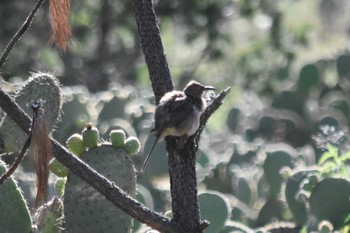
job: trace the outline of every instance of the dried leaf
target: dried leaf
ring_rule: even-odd
[[[67,47],[68,40],[70,39],[71,35],[71,27],[69,23],[69,22],[70,0],[50,0],[50,11],[52,19],[52,26],[53,30],[52,35],[50,41],[52,43],[54,43],[63,50],[65,51]]]
[[[39,105],[39,109],[32,110],[37,111],[34,117],[32,131],[32,136],[30,150],[30,154],[33,156],[35,165],[36,175],[37,194],[36,195],[35,206],[38,207],[43,201],[47,202],[48,192],[49,163],[52,154],[52,150],[51,143],[49,136],[49,131],[47,126],[47,122],[45,118],[44,112],[42,110]]]

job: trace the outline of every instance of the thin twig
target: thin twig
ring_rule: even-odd
[[[31,144],[32,134],[32,130],[31,130],[28,137],[23,146],[17,158],[11,166],[0,178],[0,185],[4,183],[6,179],[8,179],[15,171],[24,158],[26,152],[30,146]],[[33,116],[32,129],[33,127],[35,118]]]
[[[6,179],[8,179],[15,171],[21,162],[24,158],[25,154],[31,143],[31,138],[32,134],[30,134],[27,139],[20,153],[17,158],[11,166],[0,178],[0,185],[4,183]]]
[[[197,143],[196,144],[198,147],[198,141],[203,130],[207,122],[211,116],[223,103],[224,98],[230,93],[231,88],[226,88],[226,89],[222,91],[219,95],[214,98],[214,99],[208,106],[202,114],[200,120],[200,126],[196,134],[191,137],[195,137]]]
[[[41,6],[45,0],[38,0],[34,7],[30,13],[21,27],[11,39],[7,46],[6,47],[0,58],[0,71],[4,65],[6,60],[13,49],[16,43],[20,40],[22,36],[27,30],[29,28],[36,13]]]

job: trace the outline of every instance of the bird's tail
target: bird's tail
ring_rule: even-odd
[[[150,151],[145,160],[141,170],[140,169],[141,174],[145,169],[149,161],[151,155],[155,147],[155,146],[158,142],[160,138],[160,135],[156,135],[152,146]]]

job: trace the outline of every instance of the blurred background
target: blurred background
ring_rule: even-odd
[[[348,48],[350,32],[350,2],[346,0],[282,0],[195,0],[191,1],[154,1],[161,35],[175,87],[182,89],[188,81],[193,79],[221,90],[229,87],[233,88],[223,105],[211,118],[202,137],[198,157],[198,176],[200,189],[217,191],[225,195],[236,208],[230,209],[231,220],[240,221],[252,227],[262,226],[274,219],[290,221],[292,215],[285,215],[286,208],[280,201],[280,188],[272,188],[273,184],[269,179],[278,175],[278,170],[271,175],[263,171],[268,153],[285,153],[288,162],[281,163],[292,168],[315,165],[326,147],[327,143],[334,145],[342,151],[347,151],[347,135],[350,118],[350,54]],[[50,44],[51,29],[48,2],[38,12],[31,27],[18,43],[0,74],[3,80],[2,85],[14,85],[12,90],[29,76],[30,72],[45,71],[53,73],[60,80],[65,98],[63,113],[53,136],[63,143],[72,134],[81,131],[86,122],[93,122],[105,138],[113,128],[122,128],[130,135],[139,137],[143,145],[141,153],[134,157],[136,168],[140,167],[154,137],[149,134],[153,122],[154,100],[133,13],[132,1],[87,0],[83,1],[72,1],[70,19],[73,32],[73,37],[66,52],[61,51]],[[144,201],[158,211],[170,210],[169,184],[167,174],[167,161],[164,144],[157,147],[144,176],[139,177],[139,192],[145,195]],[[4,49],[10,39],[22,24],[35,2],[20,0],[12,1],[0,0],[0,52]],[[208,93],[208,99],[216,93]]]

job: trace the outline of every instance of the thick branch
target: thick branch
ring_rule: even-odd
[[[71,171],[97,190],[115,205],[131,216],[144,223],[162,232],[179,232],[176,225],[174,224],[168,219],[149,209],[131,197],[112,182],[108,180],[71,153],[56,141],[51,139],[52,142],[54,155],[56,159],[67,167]],[[31,121],[28,115],[15,103],[13,99],[0,88],[0,106],[7,114],[25,133],[29,134]]]
[[[161,97],[167,92],[173,90],[173,86],[172,79],[168,66],[161,39],[159,29],[157,25],[156,16],[154,11],[153,6],[152,0],[134,0],[134,8],[137,25],[143,51],[148,68],[153,90],[154,91],[156,103],[158,103]]]

